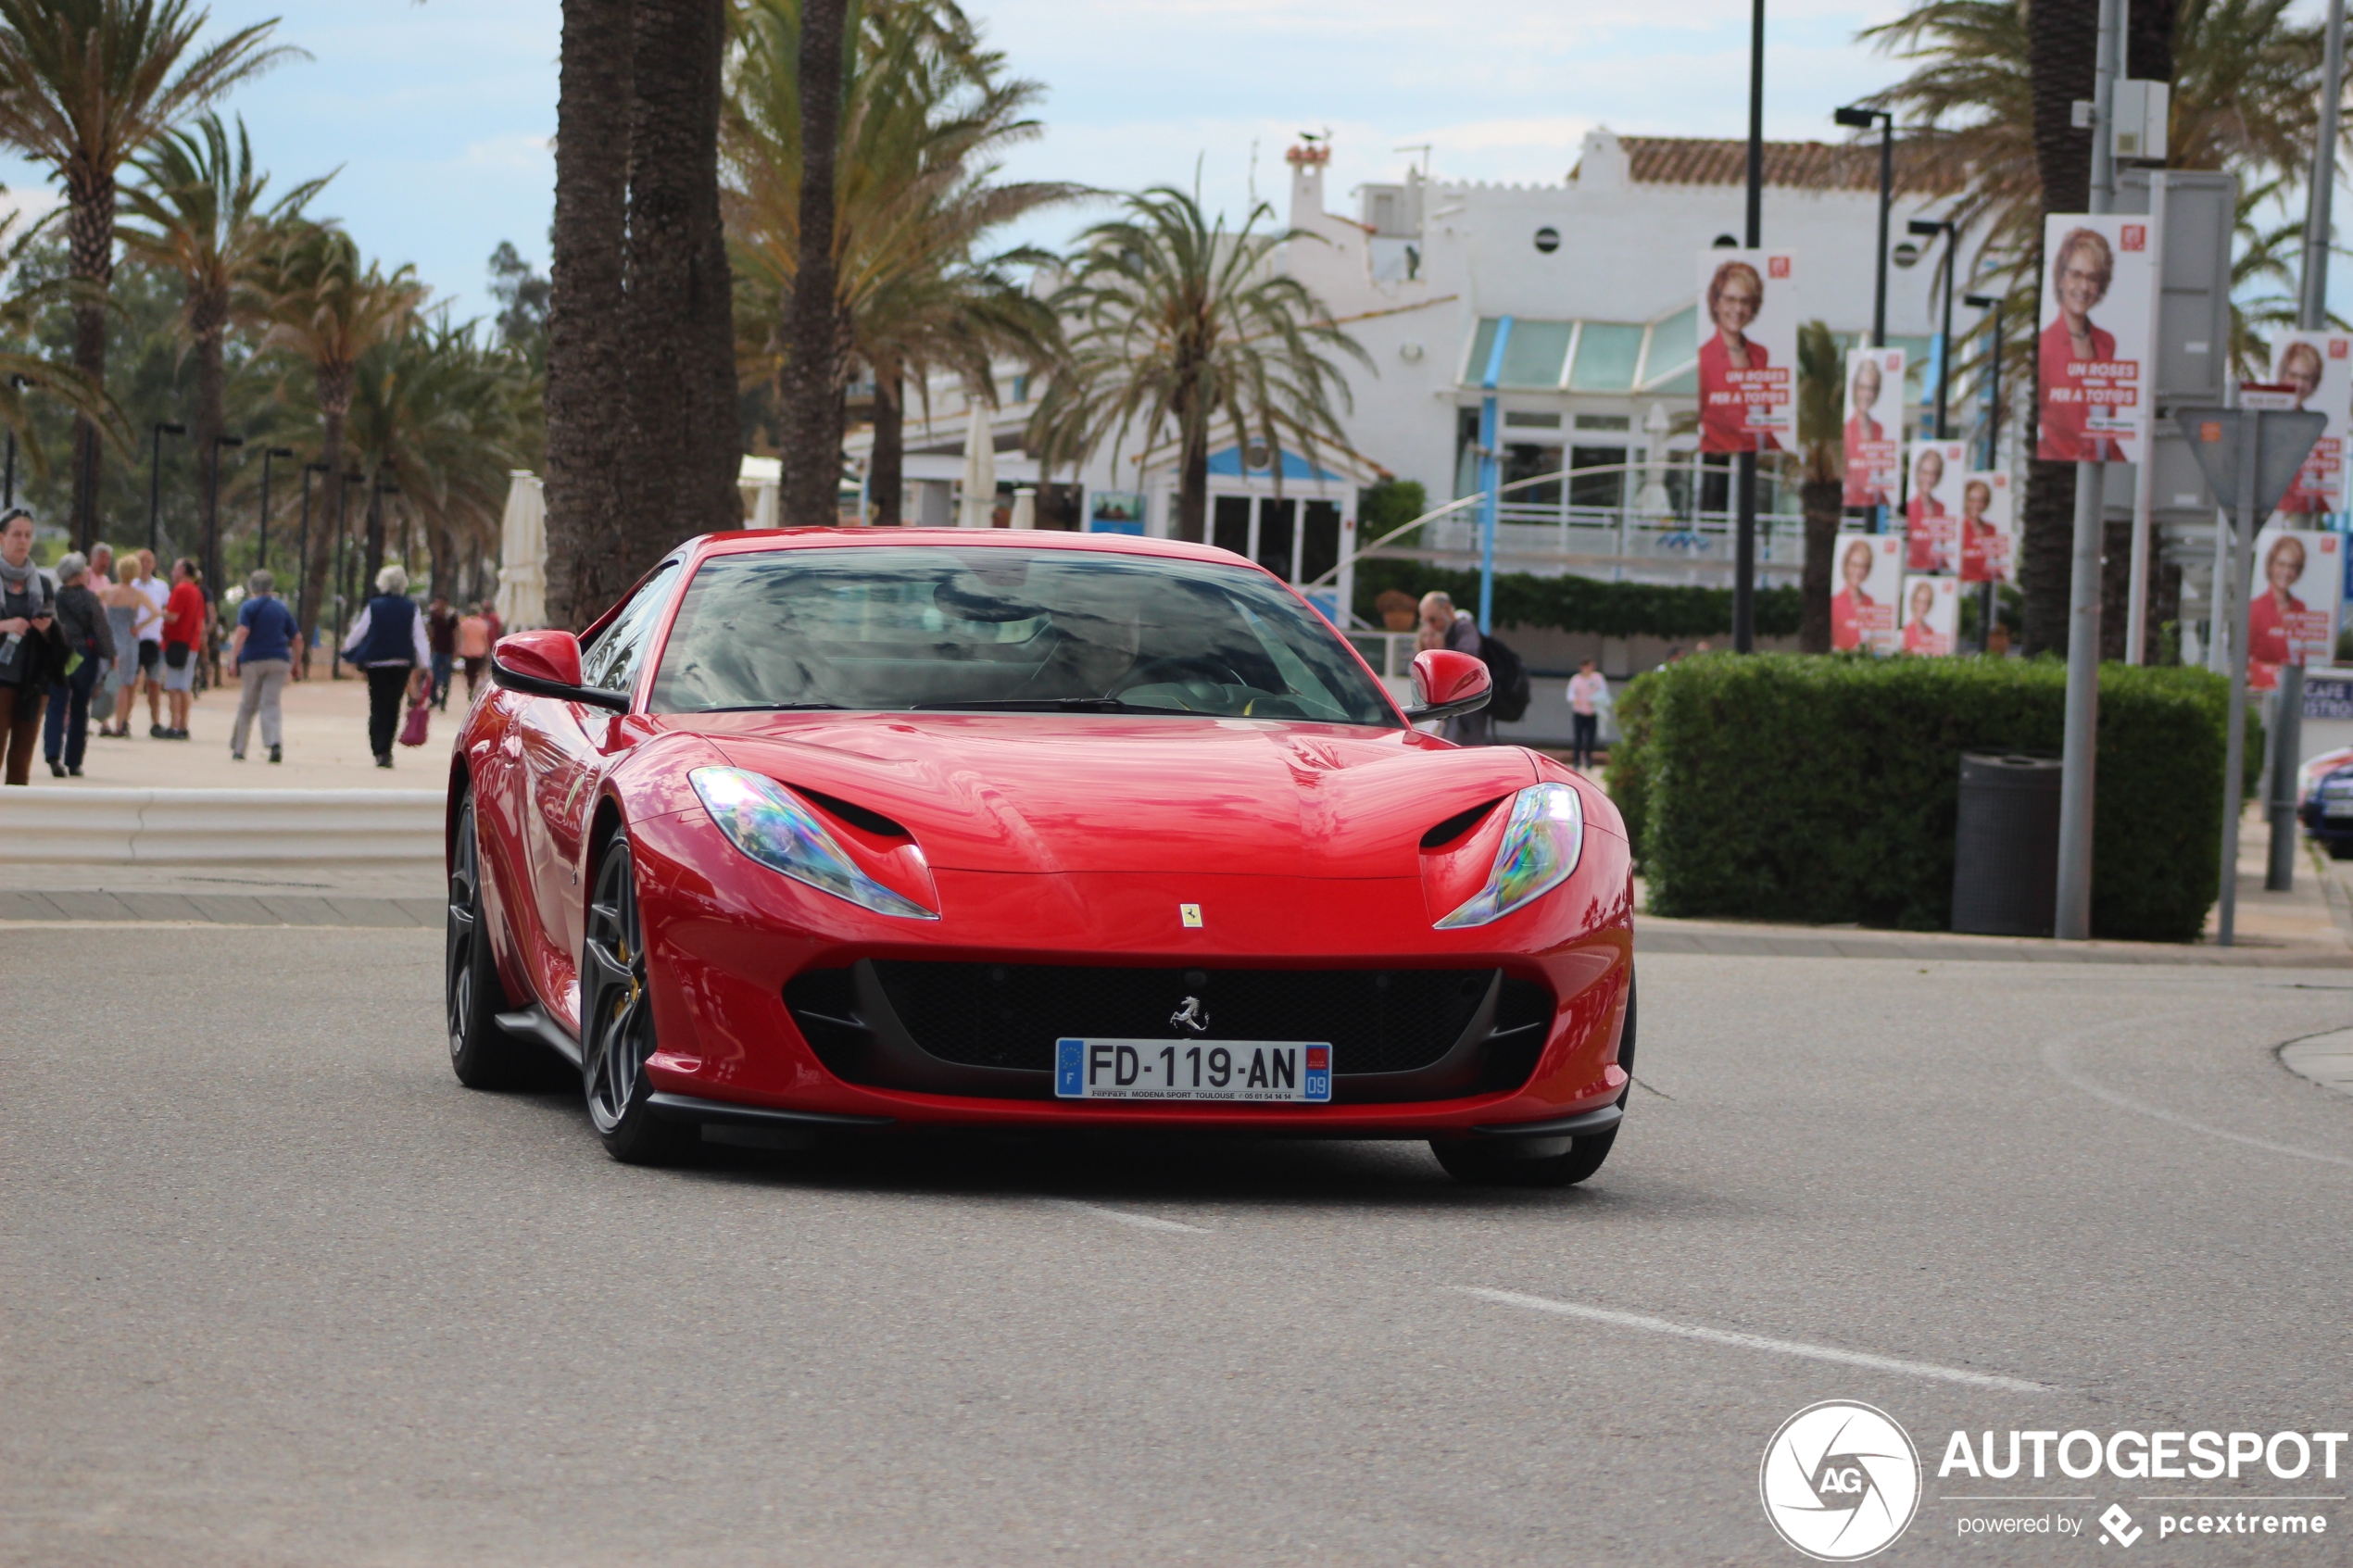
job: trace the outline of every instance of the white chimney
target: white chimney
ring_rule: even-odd
[[[1313,228],[1325,217],[1324,173],[1331,154],[1329,142],[1319,141],[1290,147],[1284,156],[1292,174],[1289,226],[1295,228]]]
[[[1573,178],[1581,190],[1624,190],[1630,184],[1630,159],[1616,134],[1604,126],[1597,126],[1584,136]]]

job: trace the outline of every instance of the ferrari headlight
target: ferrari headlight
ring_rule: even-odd
[[[1469,928],[1488,924],[1514,911],[1562,884],[1574,872],[1581,855],[1583,827],[1580,799],[1573,787],[1553,782],[1522,789],[1513,798],[1510,816],[1484,887],[1475,896],[1436,923],[1438,929]]]
[[[729,767],[702,767],[690,771],[690,782],[713,822],[735,846],[755,860],[785,875],[877,913],[907,919],[936,920],[939,915],[875,881],[852,861],[821,822],[782,786],[760,773]]]

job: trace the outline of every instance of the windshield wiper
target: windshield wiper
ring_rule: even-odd
[[[806,703],[772,703],[724,705],[686,710],[697,713],[794,711],[815,710],[844,710],[844,705],[828,702],[810,702]]]
[[[1114,696],[1048,697],[934,702],[910,705],[909,710],[1123,712],[1154,713],[1171,711],[1165,709],[1132,704]]]

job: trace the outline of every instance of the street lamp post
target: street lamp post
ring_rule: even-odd
[[[182,423],[157,421],[152,425],[150,508],[147,548],[152,555],[159,550],[159,483],[160,441],[164,435],[185,435],[187,427]]]
[[[220,546],[218,503],[220,461],[221,449],[241,447],[245,443],[242,436],[217,433],[212,439],[212,449],[208,480],[207,512],[204,546],[205,567],[208,583],[214,594],[220,593]]]
[[[5,493],[0,495],[0,503],[12,507],[15,503],[17,449],[18,442],[15,429],[12,424],[7,433],[5,480]],[[29,383],[24,376],[12,374],[10,380],[12,386],[19,391]]]
[[[293,449],[283,447],[265,447],[260,493],[257,566],[267,570],[268,532],[270,516],[270,494],[272,459],[278,458],[293,458],[296,455]]]
[[[2006,301],[2002,297],[1972,295],[1964,297],[1964,303],[1974,309],[1992,311],[1992,347],[1983,466],[1989,470],[1998,464],[1998,441],[2002,407],[2002,375]],[[1980,652],[1990,652],[1990,634],[1998,596],[1998,587],[1990,573],[1982,585]]]
[[[327,472],[327,464],[317,462],[304,464],[302,471],[302,510],[297,552],[297,579],[300,584],[303,602],[307,602],[308,561],[308,547],[312,508],[311,491],[312,474]]]
[[[1939,339],[1939,372],[1937,377],[1934,423],[1937,440],[1951,439],[1947,422],[1947,398],[1950,377],[1951,327],[1955,281],[1957,265],[1957,229],[1951,220],[1911,219],[1907,228],[1913,235],[1927,237],[1942,234],[1946,242],[1942,322]]]
[[[1851,106],[1835,110],[1834,122],[1843,128],[1868,130],[1877,121],[1881,129],[1878,222],[1878,249],[1876,261],[1872,346],[1885,348],[1892,196],[1894,115],[1887,111]]]
[[[1733,643],[1736,653],[1754,652],[1757,451],[1753,438],[1747,449],[1737,454],[1737,474]],[[1753,0],[1745,194],[1745,246],[1752,251],[1761,246],[1761,211],[1763,182],[1763,96],[1766,0]]]

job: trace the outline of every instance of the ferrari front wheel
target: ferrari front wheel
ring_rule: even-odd
[[[461,807],[454,841],[446,912],[445,963],[445,1005],[451,1064],[458,1080],[472,1089],[494,1089],[512,1086],[524,1079],[529,1065],[524,1043],[505,1033],[495,1020],[505,999],[485,922],[474,805],[470,794]]]
[[[616,828],[600,862],[588,913],[582,964],[583,1075],[587,1111],[609,1154],[625,1163],[667,1164],[686,1158],[699,1139],[696,1128],[654,1116],[649,1105],[653,1091],[643,1066],[656,1047],[645,944],[626,830]]]

